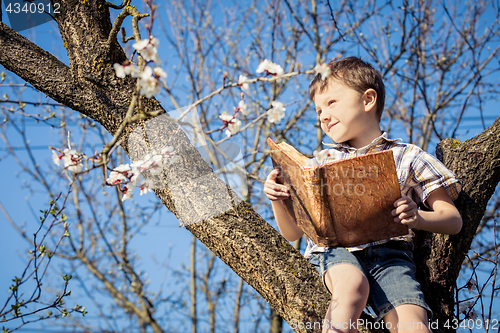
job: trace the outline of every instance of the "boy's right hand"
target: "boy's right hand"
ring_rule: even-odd
[[[273,169],[268,176],[264,184],[264,192],[268,198],[272,201],[281,200],[287,199],[290,195],[287,186],[276,183],[276,179],[280,172],[279,169]]]

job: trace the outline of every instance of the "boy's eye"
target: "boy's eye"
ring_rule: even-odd
[[[316,110],[318,117],[321,113],[321,110]]]
[[[336,100],[332,100],[328,102],[328,105],[330,105],[336,102],[334,101]]]

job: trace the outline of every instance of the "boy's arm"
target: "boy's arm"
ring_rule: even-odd
[[[276,179],[279,173],[279,169],[274,169],[268,176],[264,185],[264,192],[271,201],[273,210],[278,227],[282,235],[289,241],[294,241],[302,237],[303,231],[298,227],[296,223],[286,212],[282,201],[290,196],[290,195],[286,186],[276,183]]]
[[[447,234],[456,234],[461,230],[462,224],[462,219],[451,199],[443,188],[439,188],[432,192],[426,200],[432,211],[424,211],[418,210],[416,203],[410,198],[405,196],[397,200],[394,204],[396,208],[392,211],[392,215],[395,216],[394,221],[407,225],[409,228],[423,230],[436,233]]]

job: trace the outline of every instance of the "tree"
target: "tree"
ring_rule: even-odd
[[[361,4],[345,0],[333,8],[330,3],[292,4],[288,1],[266,3],[268,16],[255,14],[257,3],[248,4],[250,9],[235,8],[241,19],[237,25],[218,31],[208,5],[194,2],[188,7],[172,1],[168,12],[182,19],[183,25],[170,20],[172,32],[166,36],[184,67],[172,73],[189,75],[190,98],[200,109],[202,125],[206,132],[215,135],[220,126],[215,119],[224,102],[235,104],[241,99],[230,87],[237,87],[236,70],[248,74],[254,71],[249,53],[283,63],[288,74],[280,78],[261,80],[254,96],[268,96],[268,104],[263,104],[252,95],[246,95],[259,116],[247,121],[255,125],[251,134],[242,133],[246,169],[249,177],[247,197],[242,202],[215,174],[171,117],[164,115],[165,109],[157,100],[145,98],[136,93],[136,81],[130,77],[118,79],[112,65],[127,61],[127,55],[116,38],[125,16],[132,16],[133,35],[137,42],[141,37],[138,23],[142,16],[127,0],[119,6],[102,1],[85,1],[61,0],[61,13],[54,15],[69,58],[69,66],[0,22],[0,64],[54,100],[95,121],[115,137],[100,157],[106,162],[110,150],[117,142],[134,161],[148,153],[147,145],[160,147],[168,143],[182,153],[181,159],[166,171],[166,185],[154,191],[165,206],[185,223],[186,228],[258,292],[287,322],[319,322],[323,317],[330,299],[315,271],[291,245],[254,210],[262,204],[255,195],[257,178],[262,177],[262,167],[268,156],[262,150],[263,138],[270,135],[288,140],[304,150],[319,147],[323,136],[318,128],[315,138],[300,135],[302,130],[314,131],[313,124],[306,123],[310,106],[303,86],[294,87],[303,69],[325,61],[336,51],[342,54],[359,47],[382,71],[390,92],[385,120],[388,130],[398,123],[405,126],[409,140],[427,148],[432,138],[442,139],[455,133],[464,112],[474,107],[481,109],[483,104],[494,97],[498,89],[491,79],[497,70],[492,63],[498,59],[498,21],[487,20],[487,31],[482,21],[490,5],[487,1],[464,6],[439,5],[430,1],[404,2],[400,8],[390,2]],[[464,220],[464,228],[458,236],[418,234],[416,259],[427,298],[441,324],[455,315],[455,285],[461,265],[500,177],[499,160],[500,118],[481,134],[463,143],[448,139],[440,144],[438,154],[463,182],[464,189],[457,203]],[[108,291],[144,325],[156,332],[164,331],[155,319],[148,297],[139,293],[132,298],[141,306],[134,305],[111,285],[107,285]],[[283,127],[264,121],[264,110],[270,110],[271,101],[287,97],[287,93],[302,96],[293,98],[299,105]],[[182,82],[171,79],[165,90],[174,105],[179,105]],[[204,96],[215,96],[228,90],[219,105]],[[159,113],[163,122],[156,122],[154,131],[144,130]],[[113,24],[110,19],[112,9],[120,12]],[[136,136],[142,131],[148,132],[148,140]],[[374,37],[381,41],[380,47],[371,42]],[[221,68],[221,73],[213,74],[211,68]],[[75,245],[75,255],[84,256]],[[458,115],[449,111],[461,108]],[[269,45],[263,45],[262,39],[269,40]]]

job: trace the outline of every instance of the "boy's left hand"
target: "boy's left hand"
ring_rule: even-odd
[[[410,228],[416,228],[418,223],[418,209],[417,205],[409,196],[404,196],[394,202],[394,207],[397,207],[391,212],[394,217],[395,215],[394,221],[405,225]]]

